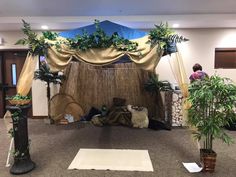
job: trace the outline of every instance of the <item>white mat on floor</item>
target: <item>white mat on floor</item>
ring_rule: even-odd
[[[153,167],[148,153],[148,150],[130,150],[108,149],[80,149],[79,151],[68,168],[69,169],[84,169],[105,170],[110,170],[131,171],[153,171]]]

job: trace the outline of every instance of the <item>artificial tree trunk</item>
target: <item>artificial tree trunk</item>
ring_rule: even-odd
[[[47,82],[47,98],[49,104],[50,98],[50,82]]]
[[[50,82],[47,82],[47,94],[48,108],[48,114],[49,124],[53,123],[53,122],[50,116],[50,97],[51,99],[50,92]]]

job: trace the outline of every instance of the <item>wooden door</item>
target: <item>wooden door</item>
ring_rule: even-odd
[[[0,52],[0,66],[1,70],[0,85],[0,117],[1,119],[4,115],[6,111],[5,107],[9,104],[5,99],[7,98],[5,97],[11,96],[16,94],[16,87],[19,76],[22,68],[24,64],[25,58],[26,60],[27,51],[2,51],[4,52]],[[32,110],[31,113],[32,115]]]

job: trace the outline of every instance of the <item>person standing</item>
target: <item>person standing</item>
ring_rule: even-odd
[[[193,65],[192,70],[193,68],[193,73],[190,75],[189,80],[190,78],[190,83],[191,83],[197,80],[202,80],[206,78],[209,78],[208,74],[206,72],[202,71],[202,66],[199,64],[197,63]]]

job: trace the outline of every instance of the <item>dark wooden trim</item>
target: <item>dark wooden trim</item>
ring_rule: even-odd
[[[21,48],[19,49],[15,48],[11,48],[13,49],[0,49],[0,52],[12,52],[17,51],[15,52],[19,51],[17,52],[22,51],[28,51],[28,48],[23,48],[25,49]]]
[[[0,73],[2,77],[2,82],[3,84],[6,83],[5,78],[3,77],[5,73],[4,72],[3,68],[5,68],[5,64],[4,59],[5,61],[4,55],[5,53],[10,52],[25,52],[27,55],[28,50],[27,48],[25,49],[0,49],[0,57],[1,55],[0,59],[2,63],[1,64]],[[0,96],[1,96],[3,100],[2,99],[2,104],[0,108],[3,107],[3,110],[2,108],[3,116],[5,111],[6,113],[6,108],[5,110],[7,103],[5,99],[6,95],[6,91],[4,90],[2,91]],[[17,86],[9,86],[9,88],[13,88]],[[29,112],[32,113],[32,111]],[[17,80],[18,82],[18,77]],[[0,103],[1,105],[1,101]]]
[[[2,99],[4,99],[4,92],[2,88],[1,88],[4,83],[3,78],[3,73],[4,75],[3,68],[3,55],[0,51],[0,73],[1,77],[0,80],[1,78],[0,83],[0,87],[1,91],[0,94],[1,92],[0,97],[0,110],[1,108],[0,113],[0,118],[3,118],[4,114],[4,110],[5,106],[4,103],[6,102]]]
[[[5,101],[6,96],[5,89],[2,89],[2,106],[3,110],[2,108],[3,116],[5,114],[6,110],[6,99]],[[2,66],[1,70],[2,78],[2,83],[5,84],[5,78],[3,77],[5,73],[4,72],[5,65],[4,60],[4,53],[2,53],[4,52],[0,53],[2,62],[1,65],[2,63],[1,67]]]
[[[236,67],[236,48],[215,48],[215,54],[214,63],[215,61],[214,68],[217,69],[235,69]]]
[[[225,52],[232,51],[236,51],[236,48],[215,48],[215,52],[220,51],[224,52],[225,50]]]
[[[48,118],[48,116],[32,116],[32,119],[43,119]]]

